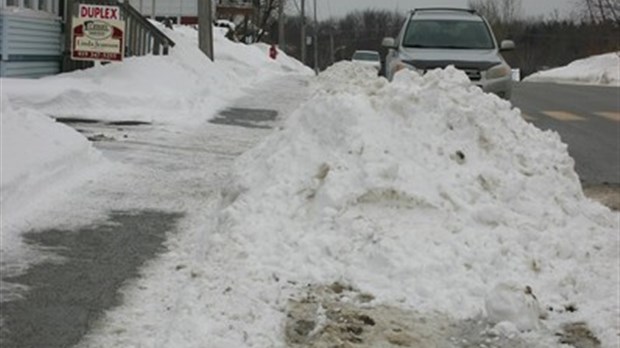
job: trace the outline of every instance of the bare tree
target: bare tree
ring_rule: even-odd
[[[493,25],[502,22],[502,12],[500,8],[500,4],[498,1],[488,0],[469,0],[469,7],[482,15]],[[502,5],[504,1],[502,0]]]
[[[265,34],[268,28],[275,22],[277,22],[278,16],[278,9],[280,5],[280,0],[254,0],[254,4],[256,11],[256,15],[255,24],[258,28],[258,32],[256,36],[256,42],[260,41]]]
[[[583,15],[592,23],[615,23],[616,25],[620,25],[620,0],[581,0],[579,7]]]
[[[522,0],[469,0],[469,7],[475,10],[482,15],[493,25],[500,23],[508,24],[513,23],[521,19],[523,13]]]
[[[508,24],[513,23],[521,19],[523,13],[522,0],[501,0],[501,5],[502,22]]]
[[[619,13],[620,11],[620,1],[616,0],[606,0],[606,3],[611,15],[613,19],[616,23],[620,23]]]
[[[593,0],[584,0],[590,19],[590,20],[592,23],[596,23],[596,16],[595,16]]]
[[[522,30],[523,18],[523,13],[522,0],[469,0],[469,6],[485,17],[492,27],[498,39],[505,39],[514,35],[516,31]]]

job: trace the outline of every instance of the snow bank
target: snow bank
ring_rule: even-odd
[[[121,63],[113,63],[81,71],[34,80],[14,79],[2,79],[3,92],[15,105],[32,107],[48,115],[105,120],[132,120],[173,123],[199,123],[210,117],[228,102],[241,94],[241,88],[278,74],[293,73],[312,73],[309,69],[299,64],[292,63],[292,59],[281,53],[276,61],[269,59],[260,47],[235,43],[225,38],[223,31],[216,28],[214,35],[215,62],[210,61],[198,48],[198,34],[196,29],[186,26],[176,26],[171,30],[157,24],[176,44],[168,56],[150,56],[129,58]]]
[[[1,200],[3,213],[7,214],[8,203],[22,196],[28,196],[51,181],[65,175],[72,169],[79,168],[92,163],[100,157],[98,151],[94,149],[86,138],[73,129],[31,109],[13,108],[9,101],[2,99],[2,126],[1,149],[2,167],[0,183],[2,190]]]
[[[512,109],[509,103],[471,86],[465,74],[452,68],[430,72],[422,77],[410,71],[399,74],[393,83],[372,76],[372,71],[341,62],[318,77],[318,94],[291,117],[283,128],[237,161],[232,188],[223,195],[218,233],[208,237],[205,268],[210,283],[221,285],[204,291],[208,314],[205,333],[212,347],[249,347],[284,346],[281,340],[287,300],[308,284],[348,283],[375,296],[374,304],[385,303],[426,312],[440,311],[457,318],[471,318],[489,311],[488,321],[527,330],[540,345],[540,336],[556,343],[553,331],[566,322],[586,321],[607,348],[617,339],[619,307],[617,300],[619,265],[618,219],[606,208],[585,198],[566,147],[555,132],[544,132],[523,121],[518,110]],[[546,321],[539,322],[524,294],[539,300],[541,308],[552,308]],[[521,289],[519,295],[506,296],[504,289]],[[564,309],[573,305],[579,309],[573,313]]]
[[[524,81],[531,82],[547,82],[570,83],[589,84],[615,86],[620,86],[620,52],[614,52],[575,61],[566,66],[536,73],[524,79]]]
[[[277,61],[269,59],[262,46],[249,46],[232,42],[225,38],[222,31],[215,30],[216,64],[209,60],[197,47],[197,31],[192,27],[178,26],[172,31],[158,24],[176,43],[169,56],[151,56],[130,58],[122,63],[114,63],[85,70],[35,80],[27,79],[0,79],[2,90],[2,205],[4,214],[18,195],[29,199],[28,192],[32,193],[43,184],[49,184],[69,167],[74,167],[89,157],[92,150],[83,136],[69,128],[55,122],[45,116],[89,118],[104,120],[135,120],[172,123],[201,122],[210,117],[233,97],[239,96],[241,87],[249,85],[259,80],[286,73],[312,73],[312,71],[281,53]]]
[[[2,97],[1,122],[0,189],[2,193],[0,199],[0,209],[2,213],[2,230],[0,246],[3,261],[12,259],[23,252],[19,238],[9,226],[16,224],[20,218],[37,205],[40,198],[79,180],[78,178],[84,170],[98,163],[104,163],[100,155],[84,137],[72,128],[56,122],[52,119],[32,109],[13,107],[9,101]]]

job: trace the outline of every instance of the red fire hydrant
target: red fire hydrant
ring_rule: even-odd
[[[269,56],[270,58],[275,60],[277,57],[278,53],[276,48],[275,45],[272,44],[269,50]]]

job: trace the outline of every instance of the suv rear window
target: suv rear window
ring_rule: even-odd
[[[491,35],[487,26],[483,21],[459,20],[411,20],[406,31],[402,46],[418,48],[435,48],[458,49],[494,49],[494,44]]]

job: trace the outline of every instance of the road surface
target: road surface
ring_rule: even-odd
[[[549,83],[528,83],[522,82],[515,85],[512,100],[513,105],[521,109],[525,118],[541,129],[550,129],[558,132],[563,140],[568,146],[569,153],[576,160],[575,168],[583,184],[590,185],[609,184],[620,185],[620,88],[555,84]]]

